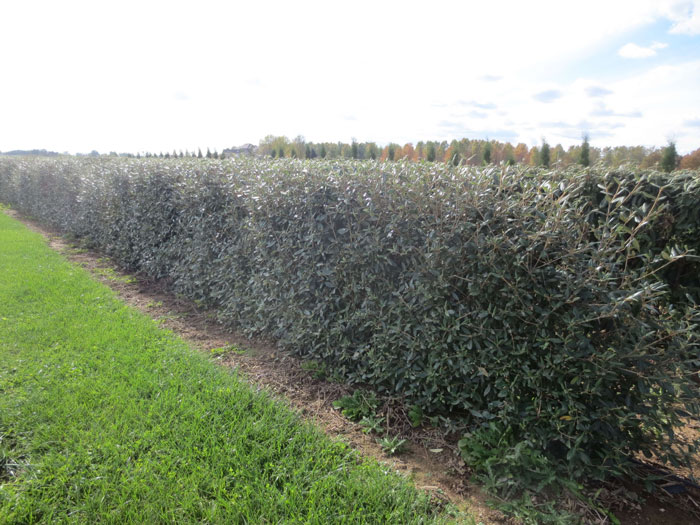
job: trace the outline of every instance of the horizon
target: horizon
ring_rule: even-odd
[[[543,140],[567,149],[589,134],[591,147],[662,147],[672,140],[683,155],[700,146],[700,0],[597,0],[574,6],[551,0],[523,3],[502,0],[488,5],[463,5],[440,1],[428,7],[417,2],[356,2],[350,7],[311,1],[293,5],[277,1],[237,6],[211,0],[192,6],[179,2],[129,2],[95,4],[84,0],[55,3],[42,0],[6,6],[6,19],[14,21],[0,35],[5,81],[0,87],[0,151],[42,149],[73,154],[93,151],[133,153],[199,149],[221,150],[247,143],[257,145],[268,135],[305,138],[309,142],[362,142],[414,144],[420,141],[493,140],[537,147]]]

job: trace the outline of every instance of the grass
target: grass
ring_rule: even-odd
[[[185,343],[117,300],[111,291],[49,249],[42,238],[0,212],[0,523],[424,523],[445,521],[426,496],[379,463],[362,459],[342,442],[333,442],[283,405],[187,347]]]

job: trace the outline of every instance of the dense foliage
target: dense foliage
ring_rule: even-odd
[[[370,385],[380,393],[400,396],[420,414],[471,433],[461,443],[466,458],[488,470],[513,469],[513,465],[556,464],[573,477],[606,475],[626,470],[632,453],[654,454],[662,460],[681,461],[684,452],[674,432],[685,416],[698,414],[697,391],[690,379],[699,366],[698,309],[700,231],[700,176],[695,172],[606,172],[583,168],[556,172],[528,168],[464,168],[435,164],[313,161],[105,159],[0,159],[0,200],[86,240],[133,269],[168,280],[175,291],[218,309],[221,321],[249,332],[273,335],[287,350],[321,361],[352,382]]]

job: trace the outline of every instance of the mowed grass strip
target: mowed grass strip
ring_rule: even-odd
[[[353,523],[418,523],[442,521],[426,496],[376,462],[364,460],[342,443],[334,442],[279,403],[207,360],[150,320],[119,302],[111,291],[49,249],[41,237],[0,212],[0,523]]]

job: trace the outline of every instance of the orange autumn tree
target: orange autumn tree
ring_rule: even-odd
[[[680,169],[700,169],[700,147],[694,151],[682,157],[680,163]]]

